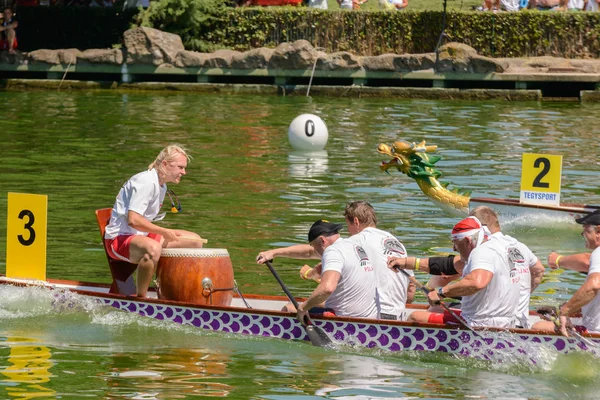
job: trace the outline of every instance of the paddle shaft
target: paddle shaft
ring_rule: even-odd
[[[270,270],[273,275],[278,282],[290,301],[291,301],[294,306],[297,310],[299,309],[299,305],[298,303],[287,287],[281,279],[280,277],[269,261],[267,260],[265,263]],[[309,318],[307,315],[308,322],[312,323]]]
[[[552,322],[558,327],[562,326],[555,310],[551,311],[547,311],[537,310],[538,313],[542,318]],[[579,333],[576,329],[571,327],[566,327],[567,331],[589,347],[597,348],[598,344],[586,338]]]
[[[305,316],[305,321],[299,321],[308,336],[310,341],[314,346],[323,347],[332,347],[333,343],[331,339],[323,329],[314,325],[307,313]],[[264,261],[272,274],[276,279],[287,296],[298,311],[299,308],[299,304],[283,282],[276,271],[268,260]]]
[[[466,321],[449,307],[440,300],[440,305],[447,311],[465,327],[470,330],[475,334],[479,337],[479,335],[474,329],[470,327]],[[406,275],[412,283],[416,285],[426,296],[430,291],[413,276],[409,274],[403,269],[397,269]]]

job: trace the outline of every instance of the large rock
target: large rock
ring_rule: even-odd
[[[469,71],[470,58],[458,58],[456,59],[451,57],[445,56],[443,57],[440,53],[439,61],[436,67],[436,72],[448,72],[465,73]]]
[[[508,64],[489,58],[477,55],[476,50],[466,44],[451,42],[439,48],[439,62],[437,66],[437,71],[442,72],[473,73],[479,73],[483,74],[497,72],[503,72],[508,68]]]
[[[423,70],[434,68],[435,62],[435,53],[424,53],[422,54],[408,54],[402,55],[395,57],[393,61],[394,65],[396,71],[407,72]]]
[[[28,54],[20,51],[16,50],[14,54],[10,54],[6,51],[0,51],[0,63],[5,64],[28,64]]]
[[[388,53],[377,56],[372,56],[362,57],[362,65],[365,70],[370,71],[387,71],[392,72],[396,70],[395,59],[399,57],[398,55]]]
[[[124,32],[124,44],[127,51],[127,55],[126,60],[127,64],[150,64],[158,66],[166,63],[175,65],[176,57],[179,52],[185,50],[181,38],[177,35],[146,27],[138,27]]]
[[[28,59],[31,64],[38,64],[42,63],[56,65],[60,64],[58,50],[41,49],[39,50],[35,50],[29,53],[28,54]]]
[[[233,57],[242,53],[232,50],[218,50],[209,54],[204,66],[207,68],[220,68],[227,69],[231,68],[232,62]]]
[[[77,63],[77,59],[79,54],[81,54],[81,51],[77,49],[60,49],[62,50],[58,50],[58,59],[60,64],[69,65],[69,64],[74,65]]]
[[[504,72],[508,68],[508,64],[495,59],[490,58],[482,56],[477,55],[470,58],[470,72],[483,74],[490,73],[500,73]]]
[[[553,57],[545,56],[543,57],[536,57],[526,61],[524,65],[529,67],[536,68],[562,68],[571,67],[570,62],[568,59]]]
[[[571,66],[578,69],[583,73],[599,73],[600,71],[600,65],[598,61],[599,60],[571,60]]]
[[[84,51],[77,54],[77,64],[100,64],[121,65],[124,60],[124,50],[120,49],[89,49]]]
[[[273,54],[274,50],[266,48],[257,48],[246,52],[233,55],[231,62],[231,67],[235,69],[263,69],[267,68]]]
[[[283,69],[294,70],[312,68],[318,53],[308,41],[304,40],[299,40],[292,43],[283,43],[276,47],[271,57],[269,64],[269,68],[274,69]]]
[[[472,56],[476,56],[478,54],[475,49],[465,44],[456,42],[451,42],[444,45],[440,46],[439,51],[440,58],[450,58],[464,60],[469,60]]]
[[[450,72],[465,73],[469,72],[470,61],[473,56],[477,56],[476,50],[469,46],[461,43],[452,42],[439,47],[439,61],[436,70],[439,72]]]
[[[362,59],[349,52],[336,52],[329,54],[322,53],[323,55],[318,58],[316,68],[322,70],[356,70],[362,67],[361,63]]]
[[[205,66],[206,61],[209,57],[209,54],[184,50],[177,53],[175,62],[175,66],[183,68],[201,68]]]

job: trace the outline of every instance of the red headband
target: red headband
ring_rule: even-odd
[[[482,225],[476,217],[471,216],[462,220],[453,227],[451,236],[453,240],[456,239],[462,239],[473,235],[479,232],[483,234],[479,236],[482,241],[485,231],[484,233]]]

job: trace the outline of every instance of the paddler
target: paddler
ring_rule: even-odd
[[[524,328],[530,328],[529,311],[530,295],[541,282],[545,269],[541,262],[526,245],[510,236],[502,233],[496,212],[488,206],[479,206],[472,210],[470,215],[478,218],[484,227],[488,229],[487,235],[489,240],[498,240],[505,246],[509,259],[509,264],[513,264],[517,269],[520,279],[521,289],[517,314],[517,327]],[[465,265],[458,255],[447,257],[436,257],[419,259],[420,270],[434,275],[428,284],[430,289],[436,287],[435,282],[443,282],[447,279],[458,279]],[[390,259],[387,264],[393,269],[397,267],[412,270],[417,263],[416,259],[402,260]],[[447,282],[440,285],[445,286]]]
[[[156,225],[155,222],[163,219],[167,213],[159,214],[166,195],[169,195],[173,213],[182,210],[176,195],[167,189],[167,183],[178,184],[186,172],[186,167],[190,157],[184,148],[176,144],[172,144],[163,149],[145,171],[139,173],[130,178],[121,188],[114,203],[109,222],[106,228],[104,239],[108,254],[111,258],[137,264],[137,297],[145,297],[157,266],[163,248],[195,248],[202,247],[201,237],[195,233],[183,230],[170,229]]]
[[[343,226],[323,220],[319,220],[312,225],[308,234],[308,242],[315,252],[321,256],[322,272],[321,281],[305,302],[299,304],[297,312],[297,318],[302,321],[310,310],[322,307],[332,310],[338,316],[369,318],[377,318],[379,311],[377,300],[376,276],[374,268],[364,249],[350,240],[341,238],[339,232]]]
[[[516,246],[508,246],[499,240],[490,240],[486,238],[486,233],[479,219],[473,216],[469,216],[454,226],[451,237],[455,251],[459,252],[461,259],[465,264],[462,274],[462,279],[429,292],[428,299],[431,305],[437,305],[444,297],[462,297],[462,308],[461,315],[470,326],[489,326],[507,328],[512,328],[516,326],[516,315],[519,302],[521,288],[518,267],[514,253]],[[455,318],[450,312],[436,313],[425,311],[416,311],[410,314],[409,321],[443,324],[451,322],[458,324],[463,323]]]
[[[345,207],[344,216],[348,231],[352,235],[349,240],[364,249],[376,272],[378,301],[381,309],[379,319],[400,320],[406,304],[412,302],[415,290],[414,286],[405,275],[392,273],[387,267],[387,258],[392,257],[406,257],[406,250],[403,244],[392,234],[376,228],[377,220],[375,210],[367,201],[354,201]],[[287,247],[275,249],[259,253],[256,261],[260,264],[277,256],[281,257],[317,259],[321,256],[309,245],[295,245]],[[301,276],[305,279],[321,280],[321,271],[322,267],[320,264],[314,268],[306,266],[301,269]]]
[[[298,255],[302,252],[308,256],[313,252],[321,257],[322,270],[321,281],[317,287],[305,302],[300,304],[297,311],[291,303],[284,306],[283,311],[296,311],[299,320],[303,320],[308,312],[315,313],[323,313],[332,312],[338,316],[369,318],[377,318],[379,311],[377,300],[376,281],[375,271],[364,249],[348,240],[341,238],[339,232],[343,226],[324,220],[318,220],[311,227],[308,234],[308,240],[311,251],[306,251],[305,247],[301,245],[292,246],[291,252],[298,250]],[[257,258],[258,263],[269,261],[262,252]]]
[[[552,269],[557,269],[559,268],[572,270],[584,273],[588,272],[590,265],[590,261],[591,253],[581,253],[569,255],[562,255],[556,252],[551,252],[548,256],[548,266]]]
[[[596,211],[576,220],[577,223],[583,225],[583,230],[581,234],[584,239],[586,248],[592,250],[588,275],[584,283],[566,303],[559,307],[558,321],[541,321],[533,325],[533,329],[537,329],[549,331],[557,330],[565,336],[569,336],[569,329],[575,329],[581,333],[587,332],[592,333],[600,333],[600,209]],[[581,325],[573,327],[569,318],[580,310],[582,315]]]

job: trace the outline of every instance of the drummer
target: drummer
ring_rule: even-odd
[[[188,231],[164,228],[154,223],[163,219],[167,213],[159,214],[167,191],[167,183],[179,183],[186,170],[187,164],[190,158],[185,149],[178,145],[172,144],[162,150],[146,170],[133,176],[123,185],[116,198],[105,233],[104,239],[108,254],[113,259],[138,264],[137,273],[137,297],[146,297],[148,289],[157,266],[163,248],[193,248],[202,247],[200,235]],[[168,191],[174,213],[180,211],[181,207],[174,193]]]

